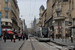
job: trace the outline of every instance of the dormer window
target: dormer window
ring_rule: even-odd
[[[68,2],[68,0],[63,0],[63,2]]]

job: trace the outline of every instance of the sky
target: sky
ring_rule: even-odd
[[[20,12],[20,17],[21,19],[25,19],[25,22],[27,26],[27,28],[28,28],[32,27],[30,25],[31,21],[35,20],[34,19],[34,17],[39,18],[39,9],[42,4],[45,8],[46,10],[46,0],[17,0],[18,2],[18,4]]]

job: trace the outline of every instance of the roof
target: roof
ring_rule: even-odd
[[[42,5],[41,4],[40,9],[45,10],[44,6]]]

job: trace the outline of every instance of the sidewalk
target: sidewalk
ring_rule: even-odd
[[[51,42],[55,43],[62,46],[75,46],[75,39],[72,44],[71,41],[68,39],[56,39],[52,40],[51,38]]]

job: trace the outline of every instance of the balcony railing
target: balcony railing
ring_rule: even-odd
[[[8,2],[10,0],[5,0],[5,2]]]
[[[9,8],[7,7],[3,8],[7,11],[9,11]]]

